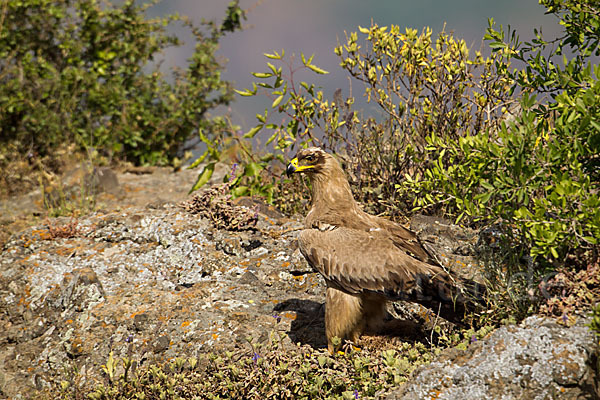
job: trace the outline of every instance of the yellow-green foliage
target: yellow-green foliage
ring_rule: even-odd
[[[596,13],[586,13],[569,2],[556,2],[546,1],[546,5],[554,10],[569,28],[565,37],[559,41],[558,49],[543,55],[550,50],[540,34],[530,43],[520,43],[517,36],[509,32],[510,41],[505,42],[505,31],[495,31],[492,21],[486,37],[492,47],[508,59],[526,63],[526,69],[511,72],[517,90],[522,91],[519,112],[498,130],[473,132],[464,135],[454,142],[431,140],[428,157],[437,161],[430,169],[427,178],[403,183],[400,188],[430,193],[421,203],[447,202],[449,210],[454,210],[459,219],[466,215],[471,220],[499,223],[511,229],[504,230],[512,239],[521,242],[527,255],[563,262],[568,254],[575,250],[596,248],[600,234],[600,161],[598,157],[600,150],[600,68],[589,57],[600,41],[597,31],[590,31],[587,26],[596,26],[599,22],[597,6],[591,6]],[[551,57],[561,55],[565,46],[576,55],[571,59],[564,58],[562,66]],[[547,92],[552,95],[542,103],[533,92]],[[567,21],[579,21],[577,27]]]
[[[331,102],[311,84],[294,82],[293,58],[285,60],[284,53],[265,54],[277,65],[269,63],[267,72],[253,74],[262,82],[238,93],[246,97],[265,92],[272,97],[274,114],[288,115],[283,123],[272,123],[273,112],[269,110],[257,116],[260,123],[246,135],[252,136],[265,129],[270,130],[268,143],[272,143],[275,156],[281,160],[286,150],[314,144],[333,150],[342,159],[353,183],[355,194],[373,211],[393,213],[411,211],[443,213],[460,221],[485,225],[496,224],[507,243],[520,243],[518,255],[561,262],[573,249],[596,249],[600,235],[600,160],[599,68],[591,58],[600,41],[598,7],[595,3],[547,0],[542,3],[558,17],[565,29],[565,36],[556,40],[557,47],[551,48],[538,31],[531,43],[521,43],[514,32],[495,31],[492,19],[485,38],[493,53],[486,59],[477,51],[473,57],[464,42],[442,31],[435,39],[428,28],[421,31],[374,25],[349,34],[335,50],[344,69],[363,84],[366,98],[383,110],[383,121],[365,118],[353,110],[354,98],[343,99],[339,91]],[[302,68],[324,73],[309,60],[302,56]],[[541,100],[536,96],[540,92],[551,95]],[[562,56],[567,49],[574,54],[571,58]]]
[[[455,140],[467,131],[478,131],[498,124],[502,106],[508,105],[511,81],[505,76],[506,65],[498,62],[498,56],[484,58],[478,51],[472,57],[464,42],[443,31],[433,39],[431,29],[425,29],[421,34],[411,28],[401,33],[399,26],[381,27],[374,25],[367,29],[361,28],[365,49],[358,42],[359,33],[350,33],[345,43],[335,49],[343,68],[353,77],[364,83],[364,96],[383,111],[384,121],[363,116],[352,108],[355,102],[353,97],[344,98],[340,89],[330,101],[313,85],[295,78],[302,69],[319,74],[329,73],[314,65],[312,57],[300,56],[301,65],[297,65],[296,56],[286,55],[284,51],[265,54],[268,60],[266,72],[252,73],[260,81],[251,88],[237,92],[246,98],[264,93],[272,99],[272,106],[257,116],[258,124],[244,136],[251,139],[261,132],[266,133],[266,143],[274,152],[265,156],[283,162],[300,146],[317,145],[334,151],[340,156],[356,186],[355,195],[375,211],[393,213],[407,209],[407,199],[398,200],[394,185],[403,181],[407,173],[422,175],[429,165],[425,152],[429,136],[440,137],[447,141]],[[210,165],[221,158],[220,142],[205,140],[209,149],[201,159],[212,160],[200,176],[210,176]],[[285,182],[276,189],[281,193],[286,191]],[[262,168],[267,168],[267,162],[261,162]]]
[[[492,227],[498,250],[492,256],[487,270],[491,291],[503,312],[519,316],[536,310],[535,304],[548,296],[537,287],[561,265],[584,270],[598,259],[600,232],[600,158],[600,69],[591,56],[600,43],[600,10],[597,4],[563,1],[541,1],[560,19],[566,34],[551,47],[537,30],[535,39],[528,43],[520,43],[515,32],[496,30],[491,20],[486,36],[489,46],[502,56],[501,62],[512,62],[525,68],[507,71],[521,99],[514,115],[502,122],[501,129],[466,132],[456,142],[433,136],[428,140],[427,157],[434,161],[424,176],[408,179],[397,186],[399,191],[426,194],[415,201],[419,209],[442,203],[447,213],[463,221]],[[561,55],[567,50],[574,55],[568,58]]]
[[[133,370],[134,362],[129,359],[117,360],[111,353],[102,368],[105,378],[103,383],[89,383],[79,387],[79,377],[75,375],[62,381],[57,389],[62,399],[88,398],[93,400],[114,399],[326,399],[370,399],[406,381],[410,373],[418,366],[430,362],[433,356],[439,352],[438,348],[431,349],[420,343],[404,343],[391,350],[348,349],[334,355],[305,346],[299,347],[281,345],[279,335],[272,333],[269,343],[262,345],[252,342],[249,348],[232,352],[202,354],[199,358],[177,358],[165,364],[153,364]]]
[[[348,141],[352,146],[346,160],[366,193],[364,200],[381,203],[392,212],[399,210],[406,212],[409,205],[429,196],[428,192],[395,191],[396,187],[407,181],[423,179],[438,162],[446,163],[449,156],[442,154],[439,159],[431,159],[429,153],[431,142],[452,143],[469,133],[498,128],[502,114],[511,104],[510,88],[513,81],[506,73],[508,64],[498,62],[500,57],[495,54],[486,58],[477,51],[469,51],[465,42],[443,31],[433,38],[431,29],[426,28],[420,33],[414,29],[401,30],[398,26],[384,27],[374,26],[359,29],[366,36],[364,49],[359,43],[357,33],[351,33],[346,39],[346,43],[335,48],[342,66],[355,78],[364,84],[366,97],[383,111],[384,119],[379,122],[369,119],[350,129],[352,140],[345,140],[339,136],[331,141],[334,147],[343,148]],[[441,204],[431,201],[421,205],[439,209]],[[376,211],[387,211],[381,208]]]

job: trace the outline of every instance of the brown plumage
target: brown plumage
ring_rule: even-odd
[[[443,303],[451,305],[451,309],[462,306],[464,300],[455,284],[456,278],[444,270],[421,245],[414,233],[400,225],[386,219],[368,214],[362,211],[354,199],[345,175],[336,159],[319,148],[301,149],[287,167],[287,175],[300,172],[307,174],[312,184],[312,199],[311,208],[305,219],[305,229],[300,232],[298,240],[300,250],[313,269],[322,274],[327,284],[325,312],[326,332],[329,350],[333,351],[332,338],[348,339],[356,343],[365,328],[376,329],[385,314],[385,305],[388,299],[411,300],[430,306]]]

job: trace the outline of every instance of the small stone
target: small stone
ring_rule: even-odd
[[[140,314],[136,314],[134,317],[134,327],[138,332],[146,329],[148,322],[148,316],[145,312]]]
[[[255,286],[260,286],[260,287],[264,286],[260,280],[253,273],[249,271],[247,271],[239,278],[238,282],[241,284]]]
[[[170,339],[168,335],[163,335],[165,336],[161,336],[154,341],[153,345],[153,349],[155,353],[159,353],[164,351],[168,349],[170,345]]]

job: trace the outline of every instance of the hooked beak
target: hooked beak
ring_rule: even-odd
[[[297,171],[298,165],[298,160],[297,158],[293,158],[287,166],[286,170],[286,174],[288,177]]]
[[[306,171],[307,170],[313,169],[316,167],[313,165],[298,165],[299,161],[298,162],[298,158],[293,158],[287,166],[286,171],[286,173],[288,177],[292,174],[298,172]]]

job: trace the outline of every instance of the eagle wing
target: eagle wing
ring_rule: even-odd
[[[437,262],[427,251],[422,245],[415,233],[395,222],[379,217],[369,215],[372,224],[388,232],[392,241],[400,250],[405,251],[409,255],[426,263],[437,264]]]
[[[370,232],[378,230],[386,231],[389,239],[402,251],[415,258],[426,263],[438,264],[422,245],[416,234],[403,226],[390,220],[381,217],[369,215],[361,210],[354,214],[341,214],[328,212],[327,214],[315,213],[319,217],[309,221],[308,226],[318,229],[324,225],[348,228],[353,230]]]
[[[299,248],[313,269],[322,274],[329,285],[333,285],[349,293],[355,294],[369,292],[379,294],[392,299],[401,299],[417,301],[434,300],[448,302],[452,301],[452,290],[451,277],[441,267],[423,262],[411,256],[396,245],[393,235],[384,230],[376,229],[368,231],[340,227],[330,230],[306,229],[299,233]]]

